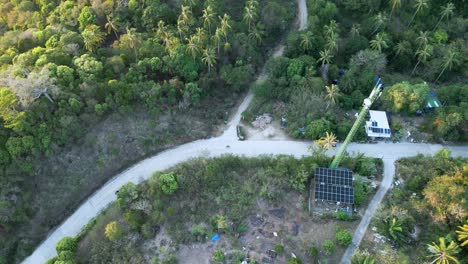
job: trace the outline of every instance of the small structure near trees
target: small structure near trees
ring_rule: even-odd
[[[370,116],[370,120],[366,122],[365,128],[368,136],[374,138],[390,138],[391,136],[391,132],[386,114],[386,112],[382,111],[371,111],[373,110],[369,111]]]

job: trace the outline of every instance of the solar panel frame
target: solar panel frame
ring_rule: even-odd
[[[352,172],[346,169],[315,168],[315,197],[317,200],[321,200],[333,202],[337,202],[349,204],[354,204],[354,197],[353,176]]]

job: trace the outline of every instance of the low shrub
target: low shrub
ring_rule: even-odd
[[[351,221],[352,219],[352,218],[347,212],[342,210],[338,210],[335,214],[336,219],[342,221]]]
[[[223,251],[219,249],[215,251],[213,255],[213,261],[220,263],[224,262],[225,260],[225,255]]]
[[[335,243],[331,240],[325,240],[322,245],[325,253],[327,255],[331,255],[335,250]]]
[[[284,246],[281,244],[277,244],[274,246],[274,250],[278,255],[282,255],[284,252]]]
[[[348,246],[352,241],[352,237],[351,233],[347,230],[340,228],[342,227],[337,226],[336,228],[336,232],[335,237],[338,242],[341,246]]]

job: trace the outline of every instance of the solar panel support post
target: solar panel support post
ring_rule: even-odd
[[[380,78],[379,78],[371,93],[369,97],[364,100],[363,106],[358,116],[346,138],[340,147],[333,160],[329,168],[333,168],[337,169],[342,160],[345,152],[349,144],[359,128],[363,123],[372,104],[381,94],[382,89],[383,91],[383,86]]]

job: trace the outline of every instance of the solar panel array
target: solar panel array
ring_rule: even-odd
[[[315,171],[315,198],[318,200],[323,200],[327,201],[344,203],[349,204],[354,204],[354,198],[353,177],[351,171],[344,169],[316,168]]]

